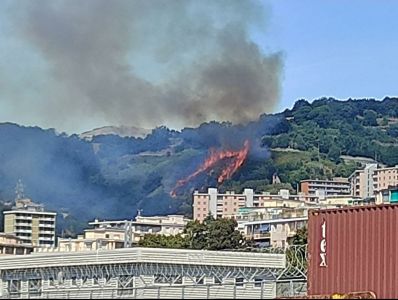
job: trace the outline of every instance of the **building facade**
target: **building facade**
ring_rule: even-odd
[[[259,299],[269,299],[277,297],[276,281],[283,274],[287,264],[285,254],[192,250],[170,249],[130,248],[124,249],[85,252],[49,253],[36,253],[19,258],[7,257],[0,257],[0,298],[98,298],[102,299],[117,298],[137,298],[141,299],[166,298],[181,299],[185,298],[212,299],[237,298]]]
[[[350,181],[346,178],[333,178],[333,180],[304,180],[300,181],[300,191],[306,195],[314,195],[320,198],[335,195],[350,195]]]
[[[33,251],[33,247],[29,244],[24,244],[20,238],[12,234],[2,233],[0,233],[0,255],[24,255],[29,254]]]
[[[45,212],[43,206],[34,203],[29,199],[22,199],[20,200],[16,200],[16,204],[11,211],[4,211],[4,232],[10,234],[14,234],[21,239],[22,242],[26,244],[30,244],[35,247],[54,247],[56,242],[55,238],[56,212]]]
[[[308,217],[299,217],[297,218],[291,218],[268,220],[257,221],[249,222],[243,224],[244,228],[244,234],[246,239],[254,241],[258,246],[263,247],[268,247],[285,248],[289,246],[289,241],[296,233],[298,229],[305,227],[307,223]]]
[[[370,198],[374,197],[374,173],[378,166],[377,164],[366,164],[364,170],[356,170],[349,178],[351,191],[351,195],[355,197],[366,198]]]
[[[379,192],[380,191],[393,187],[398,186],[398,166],[394,166],[396,167],[381,168],[375,169],[373,175],[373,189],[375,194]]]
[[[193,218],[201,222],[209,215],[211,215],[215,218],[235,218],[239,213],[239,209],[247,207],[261,208],[268,207],[286,207],[295,208],[318,203],[318,197],[301,194],[297,195],[290,194],[289,190],[280,190],[278,194],[272,194],[265,192],[258,194],[254,193],[253,189],[244,189],[243,193],[239,194],[229,191],[225,193],[221,193],[215,188],[209,188],[207,193],[200,193],[196,190],[193,195]]]
[[[390,185],[390,187],[386,189],[382,189],[375,193],[375,203],[378,204],[397,204],[398,202],[398,186],[392,187]]]
[[[124,247],[125,243],[125,230],[116,228],[96,228],[94,229],[89,229],[85,230],[83,235],[79,235],[76,239],[66,238],[59,238],[57,247],[54,251],[64,252],[75,251],[87,251],[108,250],[112,250]]]
[[[117,220],[109,221],[105,220],[101,221],[97,219],[95,221],[88,223],[95,229],[119,229],[124,232],[123,237],[127,246],[138,242],[145,234],[159,234],[168,236],[171,235],[175,235],[183,233],[185,226],[191,220],[181,215],[153,216],[142,216],[138,215],[135,220]]]

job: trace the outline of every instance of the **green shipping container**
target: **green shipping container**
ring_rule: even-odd
[[[391,190],[391,195],[390,202],[393,203],[398,203],[398,190],[393,190],[392,192]]]

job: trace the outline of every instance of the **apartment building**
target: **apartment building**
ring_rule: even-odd
[[[244,234],[247,240],[253,240],[258,246],[263,247],[277,247],[286,248],[289,244],[289,240],[297,233],[297,229],[304,227],[307,223],[308,217],[299,217],[295,218],[288,218],[269,220],[256,221],[244,223]]]
[[[392,187],[390,186],[389,188],[385,189],[378,190],[375,194],[375,203],[378,204],[397,204],[398,202],[398,186]]]
[[[352,175],[349,178],[350,185],[351,191],[351,195],[355,197],[366,198],[370,198],[374,197],[374,180],[373,182],[374,173],[378,166],[377,164],[366,164],[364,170],[358,170],[354,171]]]
[[[125,230],[117,228],[97,228],[93,229],[86,229],[83,235],[78,235],[77,239],[65,238],[58,238],[58,246],[55,251],[63,252],[84,251],[111,250],[123,248],[125,244]]]
[[[381,168],[375,169],[373,173],[373,188],[374,194],[376,194],[381,191],[389,188],[392,187],[398,186],[398,166],[394,166],[396,167]]]
[[[106,228],[108,229],[112,228],[121,229],[127,234],[122,238],[125,239],[127,244],[134,243],[138,243],[143,236],[147,234],[175,235],[183,233],[185,226],[191,220],[181,215],[153,216],[142,216],[138,215],[135,220],[114,220],[110,221],[106,220],[101,221],[97,219],[93,222],[88,223],[95,229],[101,229]]]
[[[200,193],[196,190],[193,195],[193,218],[201,222],[209,215],[211,215],[215,218],[227,218],[236,217],[240,208],[249,207],[256,207],[260,208],[265,207],[297,207],[305,205],[309,203],[317,203],[319,199],[315,196],[310,196],[302,194],[296,195],[290,194],[288,190],[280,190],[278,194],[272,194],[265,192],[258,194],[254,193],[253,189],[244,189],[243,193],[239,194],[232,191],[228,191],[224,193],[220,193],[216,188],[209,188],[207,193]]]
[[[4,211],[4,232],[8,234],[14,234],[21,239],[22,243],[29,244],[35,247],[55,247],[55,236],[56,212],[45,212],[43,206],[32,202],[30,199],[20,199],[16,200],[16,204],[11,211]]]
[[[330,180],[317,180],[319,179],[313,180],[309,179],[300,181],[300,190],[303,194],[308,195],[313,195],[317,196],[321,198],[333,195],[350,195],[350,183],[348,179],[344,178],[337,177]]]
[[[335,195],[333,196],[329,196],[319,201],[319,205],[322,206],[328,206],[341,207],[345,206],[362,205],[368,204],[368,203],[364,198],[348,195]]]
[[[28,244],[24,244],[20,238],[12,234],[2,233],[0,233],[0,255],[24,255],[29,254],[33,251],[33,247],[32,246]]]

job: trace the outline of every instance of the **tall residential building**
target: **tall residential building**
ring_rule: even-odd
[[[333,180],[311,180],[309,179],[300,181],[300,191],[306,195],[318,195],[319,197],[326,196],[324,197],[335,195],[350,195],[350,184],[347,178],[333,178]]]
[[[244,189],[243,193],[240,194],[230,191],[221,194],[216,188],[209,188],[207,193],[200,193],[196,190],[193,195],[193,218],[201,222],[210,214],[215,218],[226,217],[224,218],[236,217],[240,208],[247,207],[296,207],[301,206],[307,203],[314,203],[318,201],[317,196],[295,195],[291,195],[288,190],[280,190],[276,196],[266,192],[259,194],[254,193],[253,189]]]
[[[375,194],[383,190],[398,186],[398,166],[394,166],[396,167],[392,167],[375,169],[373,175],[373,189]]]
[[[374,178],[373,180],[374,173],[377,168],[377,164],[367,164],[363,170],[358,170],[354,171],[352,175],[349,178],[351,190],[351,195],[355,197],[366,198],[370,198],[374,197]]]
[[[55,234],[56,212],[46,212],[42,205],[36,204],[29,199],[21,199],[16,200],[16,204],[11,211],[4,211],[4,233],[14,234],[21,239],[22,242],[26,244],[30,244],[35,247],[55,247]]]

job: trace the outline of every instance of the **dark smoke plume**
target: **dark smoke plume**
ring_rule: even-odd
[[[53,118],[65,123],[75,122],[81,118],[98,118],[113,124],[138,125],[146,127],[163,124],[179,127],[195,125],[208,120],[227,120],[236,123],[256,119],[260,113],[272,111],[279,98],[279,83],[281,68],[281,58],[280,53],[265,55],[250,36],[251,32],[264,33],[267,16],[265,9],[258,2],[246,0],[202,0],[198,1],[166,0],[69,0],[65,1],[39,0],[35,1],[17,1],[12,5],[17,15],[14,19],[17,34],[38,50],[46,66],[45,90],[40,91],[45,100],[45,105],[41,107],[43,118]]]

